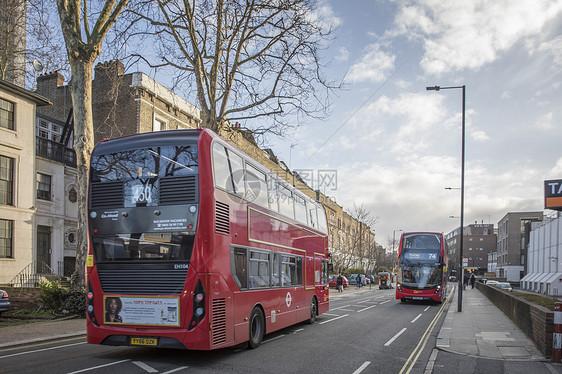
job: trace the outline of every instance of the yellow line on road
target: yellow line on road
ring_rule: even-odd
[[[446,305],[451,302],[453,298],[452,292],[449,298],[448,297],[446,302],[442,304],[442,305],[438,312],[422,336],[418,344],[411,354],[399,373],[400,374],[409,374],[422,352],[436,323],[443,312]]]
[[[25,344],[3,349],[0,349],[0,353],[29,348],[39,347],[47,345],[51,345],[55,343],[59,343],[72,341],[76,340],[85,339],[86,335],[82,335],[82,336],[75,337],[59,340],[56,339],[46,342],[31,344]]]

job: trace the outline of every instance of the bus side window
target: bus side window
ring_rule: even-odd
[[[306,225],[307,223],[307,214],[305,200],[301,197],[297,195],[294,195],[294,199],[295,215],[296,220]]]
[[[272,275],[271,279],[272,281],[271,286],[276,287],[280,286],[280,272],[279,274],[280,266],[280,255],[276,253],[273,254],[272,263],[272,269],[271,273]]]
[[[232,181],[232,185],[234,186],[234,193],[242,197],[245,195],[244,170],[244,163],[242,157],[232,151],[226,149],[228,157],[230,166],[230,177]]]
[[[234,193],[234,187],[232,183],[232,179],[230,177],[230,168],[228,162],[228,158],[225,147],[219,143],[215,143],[213,146],[213,165],[215,182],[215,186],[224,189],[229,192]]]
[[[248,201],[253,202],[263,207],[268,208],[268,197],[267,190],[266,175],[251,165],[247,163],[246,166],[246,193],[245,197]]]
[[[240,289],[244,289],[248,288],[247,284],[247,256],[245,248],[235,248],[233,252],[233,274],[236,281]]]

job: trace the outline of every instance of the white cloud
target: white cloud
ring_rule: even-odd
[[[395,56],[382,50],[380,43],[375,43],[366,47],[363,55],[359,61],[352,65],[345,79],[351,83],[368,81],[373,82],[380,82],[386,79],[394,70]]]
[[[347,61],[349,58],[350,54],[349,50],[345,47],[341,47],[339,50],[339,54],[334,58],[338,61]]]
[[[475,2],[463,0],[429,0],[422,3],[412,0],[396,2],[401,6],[395,20],[395,33],[423,39],[425,53],[420,63],[425,71],[432,74],[438,74],[466,69],[477,70],[483,66],[496,60],[500,54],[508,50],[518,42],[526,38],[539,35],[547,23],[552,20],[562,11],[562,3],[558,0],[500,0],[484,2]],[[556,56],[560,56],[559,50],[561,42],[542,44],[541,48],[550,48]]]
[[[535,123],[535,127],[539,129],[546,130],[550,130],[554,128],[553,119],[553,112],[550,112],[546,114],[537,119]]]
[[[474,140],[479,141],[486,141],[490,140],[490,137],[484,131],[480,130],[472,130],[470,133],[471,136]]]
[[[548,177],[546,178],[554,178],[559,179],[557,178],[562,178],[562,157],[557,160],[556,164],[551,170]]]

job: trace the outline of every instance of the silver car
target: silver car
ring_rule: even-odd
[[[511,287],[510,283],[506,282],[499,282],[493,286],[500,288],[501,288],[507,291],[512,291],[512,287]]]
[[[10,305],[8,293],[3,290],[0,290],[0,316],[1,314],[1,313],[9,310],[10,309]]]

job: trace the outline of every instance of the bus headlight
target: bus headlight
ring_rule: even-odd
[[[438,285],[436,288],[434,293],[436,294],[440,292],[441,290],[441,285]]]

